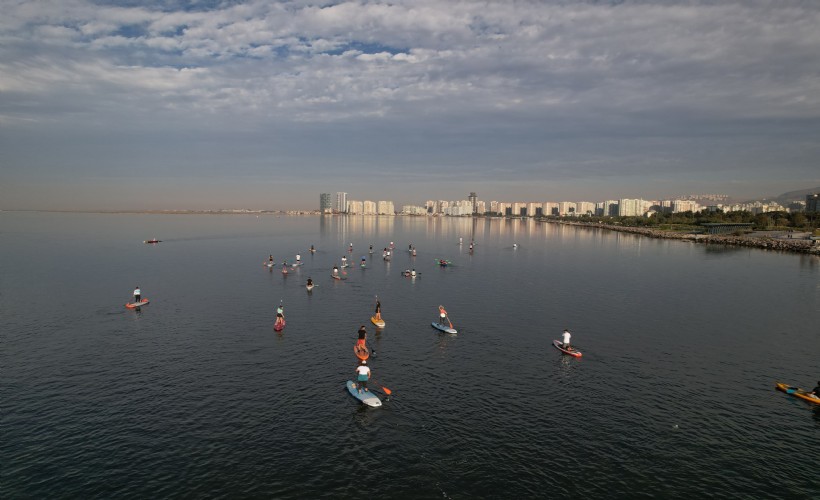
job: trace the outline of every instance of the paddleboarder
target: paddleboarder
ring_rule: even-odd
[[[346,267],[347,263],[347,259],[346,256],[343,255],[341,259],[342,263],[342,267]]]
[[[310,248],[310,252],[313,253],[315,252],[315,249],[313,243]]]
[[[276,323],[278,324],[284,321],[283,306],[281,303],[277,308],[276,313]]]
[[[134,291],[133,294],[135,303],[137,303],[141,302],[141,291],[139,286],[136,286]]]
[[[358,331],[358,339],[356,345],[358,347],[365,347],[366,339],[366,330],[365,325],[361,325]]]
[[[338,271],[339,271],[337,266],[335,264],[332,271],[332,275],[335,277],[338,277]]]
[[[306,285],[309,287],[312,287],[313,285],[313,283],[312,278],[308,277]]]
[[[817,381],[817,386],[809,393],[812,395],[816,397],[820,397],[820,381]]]
[[[272,254],[270,254],[268,263],[269,267],[273,267],[274,263],[274,258],[273,260]]]
[[[358,385],[358,392],[361,393],[363,388],[365,392],[369,392],[367,388],[367,383],[370,378],[371,374],[370,368],[366,365],[366,361],[362,360],[360,365],[356,369]]]
[[[373,246],[371,243],[369,246],[369,254],[373,254]]]
[[[365,256],[362,256],[361,259],[361,267],[365,267],[366,265],[366,260]]]
[[[413,268],[411,271],[410,276],[412,277],[416,277],[416,270]]]
[[[443,306],[439,306],[439,310],[440,314],[439,315],[440,319],[439,323],[442,325],[445,325],[449,323],[449,321],[447,317],[447,313]]]
[[[375,308],[375,318],[378,320],[382,320],[381,315],[381,305],[379,300],[377,299],[376,305]]]
[[[301,258],[300,254],[296,254],[295,259],[296,257],[296,263],[298,266],[301,262]]]
[[[573,349],[570,345],[571,334],[569,330],[565,329],[562,335],[563,348],[567,350],[567,351],[571,351]]]

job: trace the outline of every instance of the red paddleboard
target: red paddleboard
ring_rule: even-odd
[[[139,302],[131,303],[126,303],[125,306],[127,308],[132,309],[140,307],[149,303],[149,299],[143,299]]]
[[[563,353],[576,357],[581,357],[583,353],[572,348],[569,350],[563,348],[563,343],[558,340],[554,340],[553,343],[554,347]]]
[[[273,327],[274,331],[282,331],[286,325],[286,322],[283,318],[281,322],[276,322]]]
[[[369,349],[365,346],[354,345],[354,352],[357,357],[361,360],[366,360],[370,357],[370,353]]]

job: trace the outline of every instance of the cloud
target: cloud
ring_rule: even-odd
[[[169,149],[179,129],[205,133],[298,130],[326,145],[329,134],[355,130],[359,136],[342,134],[358,147],[368,148],[367,136],[393,146],[392,164],[446,164],[459,173],[481,165],[490,179],[502,163],[540,179],[538,173],[577,178],[700,168],[704,165],[737,164],[739,147],[777,135],[782,152],[795,145],[790,162],[798,178],[817,157],[808,136],[820,123],[820,5],[798,1],[712,2],[598,2],[348,1],[320,4],[302,1],[209,2],[196,4],[168,1],[125,5],[81,0],[6,1],[0,24],[0,128],[24,135],[38,124],[108,134],[112,123],[131,130],[165,130]],[[314,146],[315,161],[338,161],[340,155]],[[397,138],[423,138],[420,155]],[[378,164],[383,158],[363,156],[345,164]],[[763,171],[770,165],[749,160],[748,167]],[[25,164],[25,152],[8,153]],[[78,125],[78,109],[89,119]]]

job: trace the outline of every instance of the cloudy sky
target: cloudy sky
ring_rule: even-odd
[[[398,204],[421,204],[427,199],[464,199],[471,190],[487,201],[593,201],[624,197],[662,198],[691,193],[724,193],[743,199],[820,186],[820,1],[460,1],[422,0],[364,1],[0,0],[0,209],[318,208],[319,192],[347,191],[352,199],[392,199]]]

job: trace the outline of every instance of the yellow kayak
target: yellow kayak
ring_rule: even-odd
[[[815,396],[804,390],[799,388],[790,386],[786,384],[780,383],[776,383],[776,388],[788,394],[816,404],[820,404],[820,397]]]
[[[371,322],[379,328],[384,328],[386,324],[383,319],[379,319],[375,316],[371,316]]]

